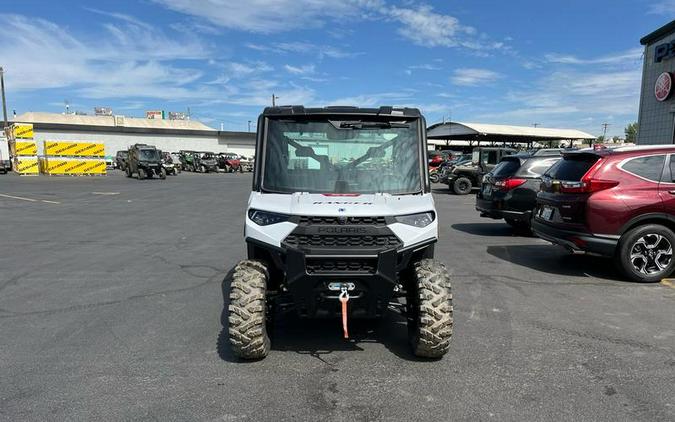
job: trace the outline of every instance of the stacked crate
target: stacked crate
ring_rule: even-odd
[[[12,127],[12,134],[9,145],[10,147],[10,154],[13,158],[13,167],[14,171],[22,175],[39,175],[37,151],[37,145],[33,138],[33,124],[14,124]]]
[[[104,145],[100,143],[57,141],[44,141],[44,153],[45,157],[41,159],[40,167],[42,172],[49,175],[106,175],[106,165],[104,157]]]

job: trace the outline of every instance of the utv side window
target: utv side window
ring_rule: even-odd
[[[658,155],[656,156],[639,157],[630,160],[624,163],[621,168],[626,171],[648,180],[656,182],[660,181],[665,161],[665,155]]]
[[[497,164],[498,160],[498,151],[487,151],[483,152],[482,160],[481,160],[483,164]]]

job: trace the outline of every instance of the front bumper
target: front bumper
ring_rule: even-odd
[[[284,279],[283,286],[290,294],[299,315],[303,317],[334,317],[340,315],[338,292],[331,292],[328,288],[328,284],[334,282],[355,283],[355,290],[350,292],[349,311],[351,317],[364,318],[372,318],[381,316],[387,308],[399,283],[399,274],[407,268],[412,260],[419,256],[432,257],[436,238],[408,247],[399,249],[393,248],[367,252],[351,249],[321,251],[290,247],[278,248],[247,237],[248,253],[250,259],[259,258],[261,248],[271,259],[271,263]]]
[[[501,219],[508,218],[516,221],[529,222],[531,215],[531,211],[524,211],[505,209],[501,208],[502,203],[484,199],[477,197],[476,202],[475,209],[480,212],[480,216],[483,217],[495,219]]]
[[[534,219],[532,223],[532,230],[534,234],[543,239],[552,243],[562,246],[571,251],[584,252],[610,257],[614,255],[616,249],[618,244],[618,239],[607,238],[598,236],[585,232],[572,231],[561,229]]]

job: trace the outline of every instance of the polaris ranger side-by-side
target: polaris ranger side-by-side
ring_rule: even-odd
[[[136,174],[138,179],[152,178],[153,174],[158,176],[162,179],[166,179],[166,171],[163,167],[161,161],[161,152],[153,146],[144,144],[135,144],[128,149],[128,154],[125,171],[128,178]]]
[[[515,154],[518,151],[512,148],[494,147],[478,147],[473,150],[471,162],[455,166],[447,176],[446,182],[450,190],[459,195],[465,195],[470,193],[474,187],[479,187],[483,177],[486,174],[496,166],[504,156]]]
[[[255,359],[265,357],[270,349],[267,323],[276,308],[293,308],[302,317],[341,317],[343,334],[347,338],[350,318],[378,318],[391,308],[406,316],[413,353],[420,357],[439,358],[448,351],[453,327],[452,298],[449,274],[444,265],[434,260],[434,246],[438,237],[438,222],[428,178],[425,120],[417,109],[384,107],[374,108],[284,106],[267,108],[259,118],[253,186],[245,219],[245,237],[249,257],[235,267],[229,289],[228,329],[231,348],[240,358]]]

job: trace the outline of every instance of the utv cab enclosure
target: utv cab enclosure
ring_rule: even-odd
[[[270,317],[283,310],[292,309],[302,317],[341,318],[341,323],[327,318],[326,324],[347,337],[350,318],[379,318],[390,308],[406,315],[413,354],[437,359],[448,351],[453,324],[450,280],[446,267],[432,259],[438,235],[437,217],[428,179],[425,120],[417,109],[384,107],[376,108],[283,106],[265,109],[258,121],[256,156],[252,189],[245,218],[245,237],[249,258],[235,266],[229,290],[229,337],[233,352],[241,358],[256,359],[266,356],[270,348],[268,333]]]
[[[480,186],[483,176],[494,168],[500,161],[503,157],[517,153],[516,149],[497,147],[478,147],[473,149],[471,162],[455,166],[447,177],[446,181],[451,191],[459,195],[465,195],[471,193],[472,189]]]
[[[161,160],[161,151],[154,146],[143,144],[135,144],[129,148],[125,171],[128,178],[136,174],[138,179],[152,178],[154,174],[162,179],[166,179],[166,170],[163,168]]]

